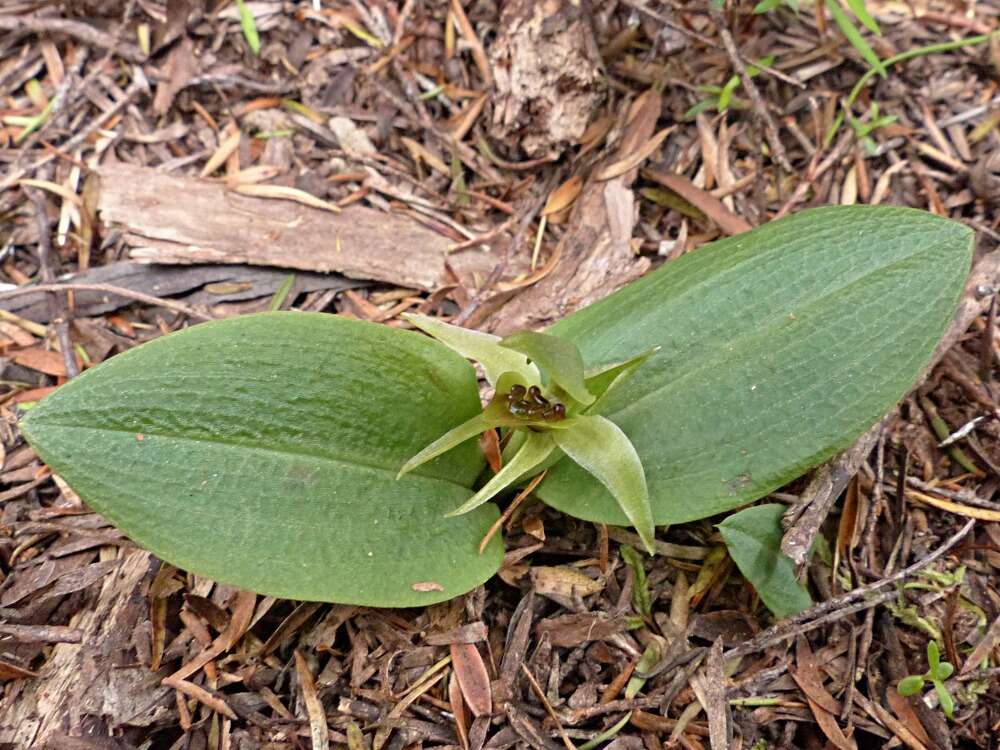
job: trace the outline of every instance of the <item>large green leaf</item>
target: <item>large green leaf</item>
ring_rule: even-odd
[[[782,535],[781,519],[786,507],[776,504],[767,504],[749,508],[729,516],[718,526],[732,558],[748,581],[752,584],[767,607],[777,616],[783,618],[796,614],[810,607],[812,603],[808,590],[797,580],[793,561],[782,553],[780,547]]]
[[[451,598],[485,581],[499,567],[503,549],[496,539],[482,556],[476,549],[498,512],[491,504],[454,519],[444,515],[471,497],[470,487],[485,463],[475,442],[471,440],[397,481],[395,476],[404,461],[450,428],[478,414],[480,407],[473,367],[441,344],[418,334],[321,314],[270,313],[199,325],[115,357],[51,394],[23,418],[23,432],[45,461],[90,504],[139,543],[178,566],[250,590],[288,598],[386,606],[420,605]]]
[[[926,363],[954,312],[972,257],[972,232],[960,224],[908,208],[856,206],[814,209],[714,243],[684,256],[605,299],[566,318],[548,331],[574,340],[588,365],[618,361],[653,346],[663,347],[626,382],[611,391],[600,412],[620,426],[637,449],[645,471],[655,523],[666,524],[707,517],[764,496],[847,446],[905,395]],[[582,519],[624,525],[627,519],[606,489],[583,469],[564,459],[552,468],[537,492],[545,502]]]

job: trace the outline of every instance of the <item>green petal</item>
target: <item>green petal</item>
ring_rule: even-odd
[[[660,350],[661,346],[655,346],[642,353],[622,362],[601,366],[588,370],[585,374],[585,382],[588,391],[598,399],[587,409],[588,413],[599,414],[606,395],[631,378],[635,373],[646,361]]]
[[[540,376],[538,368],[528,362],[527,356],[500,345],[500,337],[448,324],[434,318],[417,314],[403,314],[405,318],[415,326],[463,356],[478,362],[483,366],[487,379],[491,385],[496,384],[502,373],[514,372],[521,376],[527,384],[540,384]]]
[[[904,678],[898,683],[897,688],[898,694],[905,697],[909,697],[917,694],[924,688],[924,678],[919,675],[911,675]]]
[[[405,474],[425,463],[439,456],[464,442],[497,425],[492,424],[485,414],[480,413],[446,433],[423,449],[404,464],[397,475],[397,480]]]
[[[529,331],[521,331],[504,338],[499,345],[526,355],[550,379],[551,383],[561,388],[570,396],[581,404],[586,405],[593,403],[595,397],[588,390],[584,380],[584,372],[583,361],[578,348],[571,342],[556,336]]]
[[[486,502],[543,463],[556,448],[551,433],[527,431],[523,445],[510,461],[504,464],[499,472],[492,477],[472,498],[455,510],[447,514],[446,517],[456,516],[469,512]]]
[[[573,419],[571,429],[551,433],[556,444],[574,461],[600,481],[610,492],[633,525],[648,552],[653,555],[655,531],[643,467],[636,451],[626,435],[616,424],[601,416],[583,416]]]

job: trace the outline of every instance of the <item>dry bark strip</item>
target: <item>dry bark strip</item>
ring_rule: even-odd
[[[274,296],[286,277],[288,272],[271,268],[223,265],[172,266],[123,261],[60,277],[59,281],[73,283],[106,284],[160,297],[181,296],[188,305],[203,306]],[[74,295],[73,314],[78,317],[94,317],[132,304],[133,300],[118,295],[95,291],[77,291]],[[48,323],[53,318],[44,292],[0,299],[0,308],[33,322]],[[296,274],[294,291],[301,293],[332,289],[340,290],[357,287],[362,283],[335,275],[300,272]]]
[[[86,604],[70,621],[69,628],[82,633],[82,643],[58,643],[40,671],[40,676],[8,692],[0,703],[0,745],[21,748],[44,748],[57,736],[109,735],[112,728],[124,724],[147,725],[164,718],[172,691],[159,685],[160,677],[136,660],[136,639],[148,614],[148,604],[140,589],[152,580],[156,562],[148,552],[126,551],[117,572],[105,577],[96,601]]]
[[[230,192],[220,183],[165,173],[119,162],[101,167],[98,212],[104,223],[124,230],[133,259],[154,263],[187,264],[207,263],[273,266],[325,273],[336,272],[355,279],[373,280],[429,291],[449,283],[445,270],[446,261],[460,278],[471,281],[474,274],[487,274],[494,262],[478,248],[449,253],[450,240],[404,217],[355,205],[338,214],[282,200],[258,198]]]

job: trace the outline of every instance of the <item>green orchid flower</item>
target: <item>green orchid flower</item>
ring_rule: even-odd
[[[413,325],[467,358],[480,362],[495,392],[482,412],[436,439],[404,464],[398,477],[490,429],[499,428],[513,432],[504,451],[502,468],[466,502],[448,515],[465,514],[567,456],[599,480],[613,496],[635,528],[647,551],[652,555],[655,531],[644,471],[637,452],[628,437],[615,423],[599,414],[609,392],[634,374],[645,361],[659,350],[659,346],[622,362],[586,370],[579,350],[570,341],[551,335],[523,330],[505,338],[457,327],[426,316],[411,314],[405,316]]]

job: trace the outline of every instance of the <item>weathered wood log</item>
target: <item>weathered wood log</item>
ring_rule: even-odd
[[[432,290],[449,283],[445,270],[446,261],[460,277],[471,281],[475,274],[486,274],[495,262],[479,248],[449,253],[452,241],[403,216],[358,206],[349,207],[339,214],[285,200],[247,196],[227,190],[222,183],[164,173],[149,168],[117,163],[101,166],[98,215],[107,224],[124,231],[133,259],[153,263],[195,264],[200,263],[262,265],[325,273],[336,272],[355,279],[380,281],[404,287]]]

